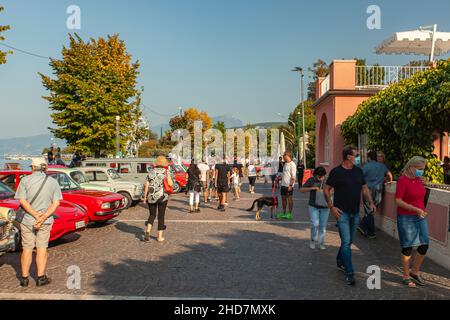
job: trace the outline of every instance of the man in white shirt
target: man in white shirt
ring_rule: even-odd
[[[282,204],[283,210],[283,214],[278,215],[278,218],[292,220],[293,200],[293,188],[295,184],[296,178],[296,164],[292,161],[292,157],[290,152],[285,152],[283,155],[284,164],[283,169],[281,187]],[[289,207],[289,212],[286,212],[287,203]]]
[[[206,163],[205,159],[202,159],[202,161],[198,166],[199,169],[201,173],[201,180],[203,191],[205,205],[208,201],[207,192],[208,188],[207,181],[207,177],[209,169],[209,167]]]

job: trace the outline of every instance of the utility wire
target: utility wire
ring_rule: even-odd
[[[52,58],[49,57],[40,55],[32,53],[28,51],[17,48],[4,43],[0,42],[0,45],[14,50],[25,54],[39,58],[48,60]]]
[[[146,105],[142,103],[140,104],[144,107],[144,111],[147,110],[156,115],[163,117],[173,117],[179,115],[179,113],[171,114],[172,115],[167,114],[163,114],[156,111],[146,106]]]

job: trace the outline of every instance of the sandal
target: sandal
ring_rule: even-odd
[[[410,288],[417,288],[417,287],[415,283],[410,276],[409,278],[403,279],[402,278],[402,283],[404,284]]]
[[[425,286],[426,283],[420,275],[415,275],[417,274],[410,273],[410,276],[412,280],[413,281],[417,284],[421,286]]]
[[[146,242],[150,241],[150,233],[146,232],[145,232],[142,238],[142,241]]]

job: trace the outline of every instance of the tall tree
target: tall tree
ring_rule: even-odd
[[[316,80],[320,77],[326,77],[329,73],[329,67],[327,63],[323,60],[319,58],[313,63],[312,67],[307,68],[313,75],[313,81],[308,84],[308,90],[307,99],[309,100],[313,100],[313,102],[316,98],[316,86],[315,88]]]
[[[0,50],[0,65],[6,63],[6,58],[7,54],[12,54],[12,51],[4,51]],[[5,39],[5,37],[1,35],[4,32],[10,29],[10,26],[8,25],[4,26],[0,25],[0,41],[4,41]],[[4,11],[4,7],[2,6],[0,6],[0,12]]]
[[[212,128],[217,129],[222,132],[223,135],[226,131],[225,123],[221,121],[219,121],[212,126],[214,127]]]
[[[141,118],[140,99],[141,91],[136,88],[139,65],[138,61],[132,63],[132,57],[127,51],[124,41],[120,40],[118,34],[105,38],[91,39],[87,42],[83,41],[76,33],[75,36],[70,35],[70,44],[68,48],[63,47],[61,60],[52,59],[50,63],[55,78],[51,78],[40,73],[44,87],[50,91],[50,95],[44,98],[53,112],[51,116],[57,128],[49,128],[57,138],[65,139],[69,145],[93,153],[98,158],[102,152],[110,152],[114,150],[116,138],[116,116],[120,116],[120,140],[123,152],[135,124]]]

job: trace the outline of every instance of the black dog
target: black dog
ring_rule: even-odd
[[[256,203],[257,207],[256,215],[255,219],[257,220],[261,220],[260,215],[261,212],[264,206],[272,207],[271,208],[271,220],[273,217],[273,212],[275,208],[278,208],[278,199],[275,195],[275,197],[263,197],[255,200],[253,203],[251,208],[247,209],[247,211],[253,211]]]

